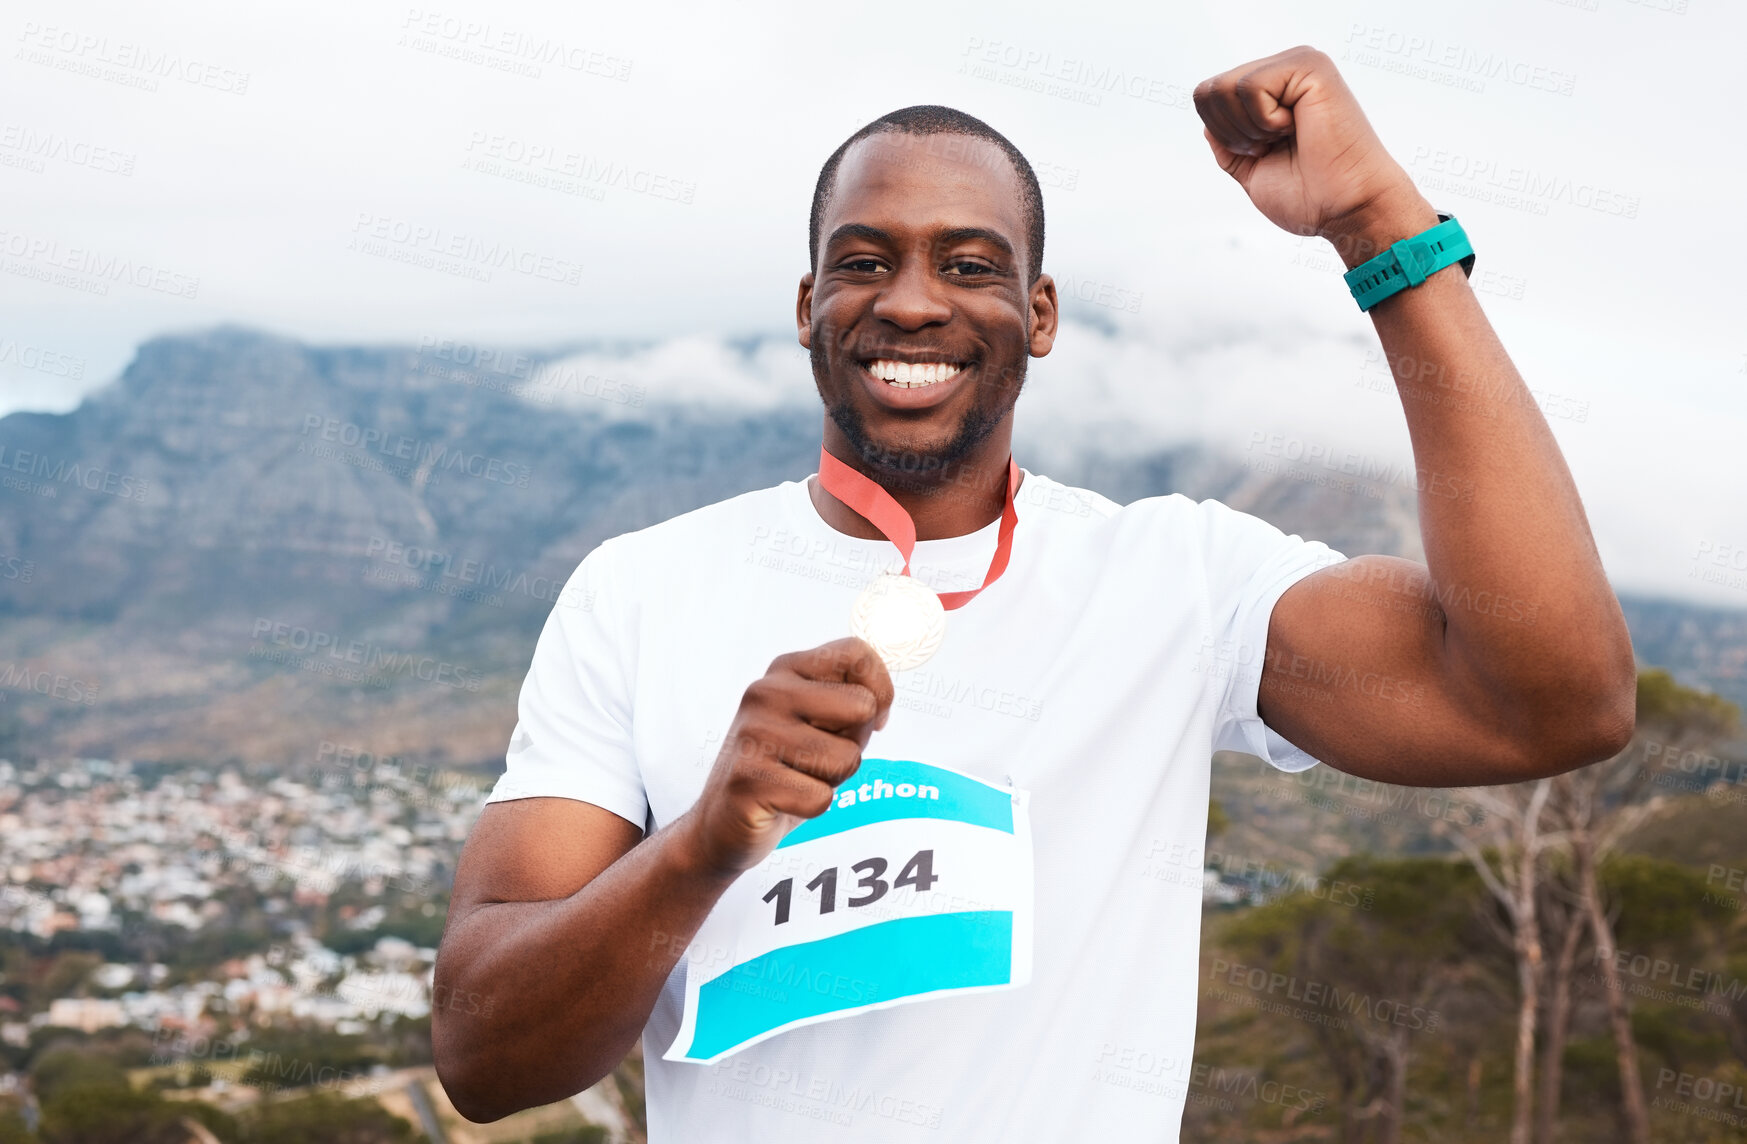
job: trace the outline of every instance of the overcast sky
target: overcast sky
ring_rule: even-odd
[[[1334,55],[1382,137],[1436,204],[1459,215],[1479,252],[1474,283],[1566,452],[1617,585],[1747,607],[1747,485],[1739,458],[1747,431],[1747,295],[1737,59],[1747,15],[1726,0],[1151,4],[823,6],[307,3],[273,10],[169,0],[147,4],[8,4],[0,79],[0,409],[64,410],[118,373],[143,338],[233,321],[320,342],[556,343],[606,334],[672,342],[619,362],[655,400],[815,401],[800,352],[767,352],[751,376],[715,340],[760,332],[792,339],[795,281],[806,268],[806,210],[820,163],[848,133],[878,114],[913,103],[946,102],[987,120],[1024,150],[1043,180],[1048,224],[1045,263],[1082,319],[1034,369],[1020,411],[1021,436],[1046,456],[1039,432],[1095,434],[1113,450],[1201,437],[1253,459],[1275,438],[1387,460],[1410,457],[1400,404],[1368,353],[1375,342],[1322,245],[1277,232],[1212,163],[1187,95],[1199,79],[1300,42]]]

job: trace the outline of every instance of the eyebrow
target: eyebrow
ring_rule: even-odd
[[[951,245],[971,241],[984,241],[995,247],[1010,260],[1015,256],[1012,244],[998,232],[982,227],[959,227],[942,232],[935,241],[942,245]],[[836,228],[826,242],[827,249],[843,240],[859,239],[891,245],[897,245],[890,233],[880,228],[866,224],[849,223]]]

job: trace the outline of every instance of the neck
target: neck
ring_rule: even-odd
[[[824,445],[828,452],[882,486],[912,516],[918,540],[944,539],[973,533],[1000,519],[1005,506],[1011,443],[1010,421],[1001,425],[965,459],[942,468],[923,481],[910,474],[895,475],[865,461],[829,417],[825,419]],[[835,530],[861,539],[882,539],[886,536],[871,522],[824,490],[815,476],[808,479],[809,497],[824,521]]]

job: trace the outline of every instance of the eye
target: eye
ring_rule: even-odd
[[[858,273],[867,273],[880,269],[880,263],[876,260],[869,258],[851,259],[839,264],[840,269]]]
[[[948,263],[948,273],[954,273],[958,276],[980,276],[994,273],[993,268],[981,263],[962,259]]]

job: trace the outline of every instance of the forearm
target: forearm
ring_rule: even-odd
[[[1433,590],[1445,617],[1444,656],[1446,670],[1471,684],[1492,715],[1536,740],[1584,754],[1586,745],[1630,730],[1633,658],[1624,618],[1603,570],[1576,487],[1547,423],[1497,337],[1460,269],[1451,266],[1369,310],[1394,375],[1405,411],[1418,477],[1420,528]],[[1349,268],[1436,223],[1436,213],[1415,192],[1335,241]]]
[[[636,1041],[668,975],[733,876],[704,868],[695,858],[685,817],[640,843],[569,897],[548,901],[488,903],[473,910],[446,935],[433,993],[433,1037],[445,1087],[466,1116],[483,1120],[570,1096],[607,1074]]]

